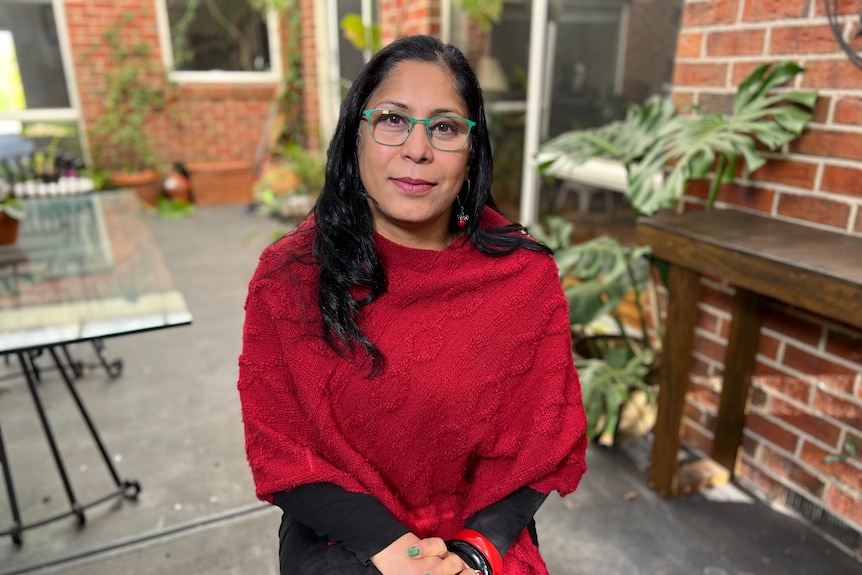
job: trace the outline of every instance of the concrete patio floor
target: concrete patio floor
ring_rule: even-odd
[[[89,510],[83,528],[71,517],[25,531],[22,546],[16,547],[8,536],[0,539],[0,575],[65,573],[77,575],[224,574],[277,574],[277,529],[281,512],[257,501],[245,459],[238,398],[235,387],[245,291],[261,250],[280,226],[275,222],[247,212],[243,205],[201,208],[190,218],[176,221],[147,217],[194,316],[194,325],[108,340],[108,355],[124,360],[123,376],[113,381],[100,370],[91,370],[76,383],[123,477],[139,479],[143,488],[137,501],[112,500]],[[801,519],[758,502],[732,485],[666,502],[646,487],[645,464],[649,438],[619,450],[591,448],[588,455],[589,470],[578,492],[564,499],[552,496],[537,515],[541,546],[552,574],[670,574],[737,575],[862,573],[862,564],[818,534]],[[62,511],[68,504],[22,378],[0,380],[0,421],[24,520],[29,523]],[[40,389],[80,501],[93,500],[111,489],[112,483],[56,372],[46,372]],[[11,523],[10,507],[0,490],[0,532]],[[93,360],[91,347],[79,344],[73,351],[80,359]],[[0,377],[16,369],[0,362]]]

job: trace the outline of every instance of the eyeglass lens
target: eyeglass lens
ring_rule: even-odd
[[[414,120],[416,124],[423,123],[427,125],[426,133],[429,137],[432,146],[443,151],[454,151],[460,149],[466,144],[470,131],[470,124],[463,118],[452,116],[439,116],[424,120]],[[411,118],[405,114],[391,110],[375,110],[367,116],[372,137],[377,143],[385,145],[402,145],[410,134]]]

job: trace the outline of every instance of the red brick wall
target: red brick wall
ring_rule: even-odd
[[[306,127],[307,147],[317,150],[320,146],[320,98],[318,82],[317,63],[318,58],[315,34],[316,32],[314,14],[314,0],[301,0],[302,20],[302,37],[301,41],[302,59],[303,103]]]
[[[278,85],[273,84],[184,84],[177,85],[172,98],[172,114],[155,113],[148,123],[148,130],[153,139],[162,164],[166,167],[176,161],[252,160],[264,134],[270,105]],[[66,17],[68,24],[74,70],[77,82],[83,120],[86,126],[92,126],[103,109],[102,101],[106,92],[105,73],[112,64],[102,35],[123,12],[134,11],[137,15],[122,33],[137,36],[149,46],[153,58],[161,69],[161,57],[154,1],[119,0],[109,1],[65,0]],[[152,83],[164,82],[163,78],[153,77]]]
[[[642,101],[654,94],[659,94],[663,91],[662,80],[669,78],[673,67],[673,54],[680,18],[681,0],[642,0],[630,3],[629,22],[626,40],[624,94],[631,101]]]
[[[428,34],[439,36],[441,28],[440,13],[440,0],[412,0],[408,2],[404,0],[380,0],[381,41],[384,45],[399,37],[418,34]]]
[[[862,71],[851,64],[831,34],[820,0],[685,0],[674,75],[674,100],[679,106],[694,103],[713,109],[725,108],[740,80],[759,63],[792,60],[807,68],[794,87],[817,90],[820,95],[812,124],[784,153],[768,154],[770,161],[762,170],[724,186],[719,196],[720,207],[753,210],[777,218],[862,237]],[[826,455],[839,453],[847,440],[862,448],[862,335],[859,331],[778,304],[769,309],[761,336],[739,478],[769,499],[782,502],[791,489],[862,530],[862,457],[837,463],[824,463]],[[692,389],[686,410],[685,440],[706,452],[710,451],[730,315],[730,287],[705,280],[696,345]],[[862,0],[844,0],[839,3],[845,37],[851,37],[857,26]],[[708,186],[699,181],[686,197],[687,210],[702,206]],[[862,50],[862,40],[855,40],[854,47]]]

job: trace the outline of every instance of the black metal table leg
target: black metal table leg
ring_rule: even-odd
[[[83,362],[74,360],[69,351],[67,345],[61,345],[60,347],[66,359],[68,365],[74,374],[75,378],[82,378],[84,371],[84,366]]]
[[[104,343],[102,339],[93,339],[92,342],[93,347],[102,366],[106,371],[110,378],[114,379],[120,376],[122,372],[123,364],[122,359],[116,359],[112,361],[108,361],[106,357]]]
[[[5,445],[2,434],[2,428],[0,428],[0,465],[2,465],[4,478],[13,521],[13,525],[9,531],[14,543],[20,546],[22,542],[21,534],[22,530],[22,522],[17,502],[10,466],[5,449]]]
[[[46,437],[48,442],[73,512],[77,517],[80,525],[84,524],[86,520],[83,508],[79,505],[69,478],[60,452],[39,395],[33,371],[34,367],[31,358],[26,352],[16,352],[21,368],[26,380]]]
[[[88,428],[93,439],[97,446],[114,482],[116,486],[121,486],[122,482],[114,466],[110,456],[84,404],[76,390],[72,379],[67,372],[55,349],[52,347],[48,349],[53,359],[56,366]]]
[[[2,466],[14,523],[11,529],[0,532],[0,536],[10,535],[16,545],[22,544],[22,532],[73,515],[77,517],[79,526],[83,526],[86,522],[85,510],[117,497],[122,497],[129,500],[136,500],[141,490],[140,484],[137,480],[120,477],[95,425],[83,401],[76,390],[71,372],[75,371],[74,364],[67,364],[60,360],[59,351],[54,346],[46,348],[72,397],[96,445],[114,483],[115,488],[107,494],[86,503],[80,503],[75,494],[60,451],[38,391],[37,368],[33,361],[44,349],[14,352],[19,362],[27,384],[70,504],[70,510],[32,523],[24,523],[21,517],[12,478],[10,466],[5,450],[2,435],[0,435],[0,462]]]

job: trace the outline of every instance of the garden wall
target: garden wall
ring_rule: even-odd
[[[794,60],[806,69],[793,88],[817,90],[820,94],[809,129],[782,153],[766,154],[772,159],[765,167],[721,188],[718,207],[747,210],[844,234],[862,236],[862,70],[853,65],[839,47],[826,18],[822,0],[685,0],[674,75],[673,100],[680,109],[692,103],[712,111],[730,112],[736,85],[760,63]],[[846,445],[862,449],[862,334],[843,325],[778,305],[769,310],[761,337],[738,479],[769,500],[790,506],[836,529],[845,545],[859,551],[860,538],[850,531],[862,531],[862,458],[846,455]],[[717,281],[705,279],[695,353],[695,363],[683,439],[706,453],[710,451],[730,315],[731,290]],[[841,34],[858,50],[862,50],[862,39],[850,40],[858,28],[862,0],[839,1]],[[707,182],[696,182],[686,196],[685,209],[700,209],[707,195]],[[844,452],[846,457],[831,463],[826,457]]]
[[[156,113],[148,125],[148,131],[155,140],[155,147],[165,168],[174,162],[251,161],[264,135],[270,108],[278,82],[263,84],[179,84],[171,91],[169,99],[170,113]],[[164,73],[159,42],[155,1],[119,0],[113,1],[65,0],[64,4],[82,116],[85,126],[92,126],[102,111],[107,86],[104,78],[111,68],[111,56],[102,36],[124,12],[135,14],[134,19],[122,27],[122,34],[133,35],[145,43],[158,69]],[[156,73],[149,79],[154,85],[166,83],[162,75]]]

